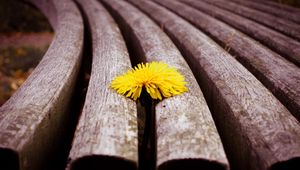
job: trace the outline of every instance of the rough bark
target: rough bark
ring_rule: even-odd
[[[93,57],[91,75],[84,107],[78,124],[69,157],[71,161],[70,169],[78,170],[81,169],[93,169],[97,168],[110,169],[137,169],[138,159],[137,116],[136,103],[132,100],[116,93],[110,86],[111,81],[117,76],[125,72],[132,67],[131,65],[127,49],[118,27],[110,15],[102,5],[95,0],[86,1],[84,0],[77,0],[87,18],[92,38],[92,53]]]
[[[128,30],[123,33],[132,37],[133,41],[128,43],[134,43],[133,46],[138,49],[137,54],[148,62],[153,61],[163,61],[179,70],[184,76],[188,84],[188,92],[183,94],[165,99],[159,102],[155,107],[156,120],[157,138],[157,165],[158,169],[171,169],[175,164],[178,169],[186,168],[191,169],[198,169],[205,166],[209,169],[228,169],[229,166],[223,148],[221,141],[209,110],[202,93],[189,67],[180,53],[172,42],[162,30],[149,18],[131,5],[123,1],[114,0],[106,0],[105,3],[111,8],[123,30]]]
[[[207,36],[188,23],[172,13],[152,2],[148,1],[131,1],[137,6],[154,19],[158,23],[162,26],[179,48],[192,68],[199,82],[216,121],[217,126],[224,143],[227,154],[231,161],[232,168],[243,169],[271,169],[277,162],[289,164],[289,161],[299,160],[300,152],[300,124],[280,102],[249,72],[245,68]]]
[[[266,27],[255,22],[230,12],[201,1],[185,0],[181,0],[190,5],[228,24],[238,29],[251,37],[252,37],[266,45],[273,50],[277,52],[297,65],[300,66],[300,43],[293,39]]]
[[[65,1],[56,0],[52,1],[35,1],[32,3],[41,3],[36,5],[41,7],[43,12],[57,12],[54,14],[46,14],[46,16],[57,16],[56,22],[51,22],[54,24],[56,35],[47,52],[41,61],[30,76],[18,90],[0,109],[0,154],[5,161],[7,150],[15,154],[15,160],[11,160],[10,165],[23,170],[34,170],[45,169],[45,166],[49,165],[48,159],[50,155],[57,152],[58,146],[65,134],[66,125],[72,116],[67,110],[80,66],[83,43],[83,22],[79,11],[73,2],[67,0]],[[6,162],[0,163],[0,169],[4,169],[7,167],[2,167]],[[53,5],[42,5],[40,4],[53,3]],[[48,9],[52,7],[56,9]]]

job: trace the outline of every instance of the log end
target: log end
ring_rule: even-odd
[[[85,156],[75,160],[71,162],[71,163],[68,169],[71,170],[79,170],[92,169],[90,170],[97,169],[102,169],[121,170],[119,169],[126,170],[137,170],[137,166],[135,162],[129,160],[123,159],[119,157],[110,156],[98,155],[88,155],[90,156]]]
[[[272,165],[270,169],[273,170],[293,170],[300,169],[300,157],[294,157],[294,158],[286,160],[287,161],[278,162],[273,165]]]
[[[225,170],[229,169],[228,165],[220,163],[221,162],[207,160],[205,159],[182,159],[178,160],[172,160],[162,163],[164,164],[159,165],[158,170],[180,170],[184,169],[195,170],[201,169],[214,170]]]
[[[0,148],[0,162],[1,170],[2,168],[6,170],[6,169],[11,170],[18,170],[19,168],[19,158],[18,153],[11,149],[5,148]]]

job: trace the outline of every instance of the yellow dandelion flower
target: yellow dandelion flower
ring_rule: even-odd
[[[111,83],[111,87],[117,91],[117,93],[124,95],[131,98],[135,100],[139,97],[142,91],[143,86],[153,99],[158,99],[162,100],[162,96],[165,97],[169,97],[180,94],[188,90],[185,86],[188,83],[186,83],[183,76],[173,67],[169,67],[166,63],[160,62],[145,63],[147,64],[142,63],[133,68],[129,70],[125,73],[121,75],[116,77]]]

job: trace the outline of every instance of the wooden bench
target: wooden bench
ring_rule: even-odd
[[[155,113],[157,120],[157,145],[158,165],[165,163],[162,167],[167,167],[176,165],[181,167],[194,165],[212,167],[229,167],[226,158],[220,139],[208,108],[199,87],[188,66],[179,52],[168,37],[148,18],[128,3],[121,1],[107,1],[105,2],[114,15],[124,33],[126,40],[134,47],[141,47],[134,51],[135,58],[131,58],[133,62],[158,61],[163,61],[177,67],[188,78],[189,88],[189,92],[183,95],[167,99],[155,106],[155,110],[149,112],[142,109],[137,110],[143,114],[148,114]],[[116,70],[123,70],[120,68],[110,68],[109,65],[124,64],[124,59],[116,59],[115,63],[111,63],[110,57],[115,54],[115,49],[124,49],[117,51],[124,55],[125,46],[121,48],[120,45],[112,45],[115,42],[122,42],[121,36],[115,37],[108,33],[116,29],[108,15],[101,5],[94,1],[89,4],[85,4],[84,1],[80,1],[84,11],[94,11],[87,13],[90,22],[94,45],[93,56],[94,60],[89,90],[87,95],[86,102],[77,130],[70,156],[72,161],[69,169],[84,169],[92,165],[99,168],[104,167],[115,168],[110,160],[106,163],[107,157],[112,156],[116,159],[119,157],[125,160],[132,160],[137,166],[137,160],[135,156],[133,160],[130,157],[138,155],[134,147],[136,143],[120,143],[123,148],[132,148],[135,154],[128,155],[116,152],[104,151],[110,148],[116,148],[116,146],[104,145],[103,143],[116,140],[106,137],[108,129],[117,137],[121,137],[126,134],[120,134],[121,129],[126,129],[125,123],[120,122],[121,126],[111,126],[110,124],[119,120],[125,120],[129,113],[123,112],[124,117],[123,119],[118,112],[122,112],[124,104],[117,104],[115,117],[110,117],[112,113],[108,110],[104,109],[98,106],[112,105],[116,105],[116,100],[121,100],[120,96],[115,99],[111,104],[107,103],[103,104],[101,98],[104,94],[95,92],[100,87],[95,84],[101,83],[107,96],[116,94],[106,87],[115,75],[110,74]],[[155,160],[145,160],[139,165],[145,168],[155,165]],[[182,120],[182,126],[172,127],[176,120]],[[103,66],[104,62],[110,70],[103,72]],[[126,166],[122,164],[124,169],[134,169],[134,166]],[[151,153],[143,153],[156,157],[156,150]],[[131,113],[133,118],[132,122],[136,121],[136,113]],[[92,78],[101,71],[104,75],[98,75],[98,78]],[[101,81],[105,75],[110,75],[110,78]],[[136,123],[132,123],[130,129],[135,129]],[[107,119],[110,123],[104,124],[102,119]],[[142,144],[140,152],[145,148],[147,144]],[[140,159],[146,159],[144,155],[140,154]],[[95,131],[95,125],[98,125],[99,131]],[[109,49],[106,41],[111,41]],[[103,33],[95,30],[102,28]],[[93,106],[101,110],[90,109]],[[187,108],[195,107],[187,112]],[[99,19],[98,16],[103,16],[103,19]],[[126,102],[132,102],[128,98]],[[138,134],[134,130],[132,134]],[[196,162],[196,159],[204,161]],[[105,135],[100,137],[99,133]],[[121,41],[114,41],[119,38]],[[179,146],[177,141],[181,141]],[[155,147],[150,148],[154,151]],[[182,161],[187,159],[191,161]],[[109,29],[108,25],[112,25]]]
[[[236,169],[264,169],[277,168],[281,163],[294,164],[294,158],[299,159],[300,151],[300,146],[298,142],[300,138],[300,128],[299,123],[281,103],[247,70],[231,56],[222,49],[213,41],[194,27],[177,16],[158,5],[149,1],[138,1],[130,0],[137,6],[154,19],[168,34],[177,45],[194,71],[195,76],[198,78],[201,89],[205,92],[206,98],[211,110],[220,133],[228,157],[231,162],[231,168]],[[175,1],[156,1],[174,9]],[[185,9],[183,4],[178,3],[176,12],[184,11]]]
[[[200,10],[228,24],[261,42],[288,59],[294,63],[298,66],[300,66],[300,43],[297,41],[289,37],[279,33],[260,24],[246,18],[240,16],[231,12],[216,7],[204,1],[183,0],[186,2]]]
[[[270,50],[258,42],[237,30],[206,14],[184,4],[175,2],[171,3],[165,1],[164,5],[174,11],[181,5],[182,10],[178,11],[177,13],[211,36],[216,41],[223,45],[224,49],[237,59],[269,89],[300,121],[299,109],[300,111],[300,69],[295,65],[276,53]]]
[[[275,96],[283,103],[284,103],[289,110],[300,120],[300,85],[299,87],[300,79],[300,72],[299,67],[283,59],[283,57],[277,54],[260,44],[254,40],[250,39],[242,33],[227,25],[210,17],[205,16],[201,19],[209,20],[207,22],[213,25],[218,25],[218,27],[214,26],[214,29],[210,29],[209,30],[210,26],[204,25],[200,26],[200,22],[190,17],[189,18],[190,21],[197,25],[197,27],[204,30],[213,36],[215,40],[221,42],[228,50],[228,51],[247,67],[268,89],[272,91]],[[196,16],[205,15],[201,11],[196,11],[198,15]],[[197,5],[192,1],[186,1],[193,5]],[[296,49],[300,49],[300,43],[296,42],[299,44]],[[202,6],[202,3],[199,3],[198,6]],[[272,39],[272,42],[277,41]],[[189,16],[186,13],[185,16]],[[296,53],[298,56],[300,53]],[[217,9],[212,9],[213,11]],[[239,29],[242,31],[244,29]]]
[[[207,169],[211,170],[232,169],[267,169],[276,170],[300,168],[300,105],[299,34],[297,18],[298,10],[267,1],[234,0],[230,2],[223,0],[205,0],[201,1],[187,0],[140,1],[134,0],[89,0],[64,1],[56,0],[29,0],[44,13],[55,30],[56,36],[43,59],[20,89],[0,109],[0,169],[19,169],[23,170],[56,169],[82,170],[87,169],[137,169],[146,170]],[[142,95],[140,100],[135,101],[118,94],[110,88],[111,80],[140,62],[163,61],[179,70],[188,82],[188,91],[180,95],[158,101],[152,100]],[[82,63],[92,66],[86,96],[79,96],[84,101],[82,108],[73,102],[74,95],[81,92],[84,87],[76,88],[81,82],[79,73],[82,68]],[[290,15],[290,19],[277,19],[284,14]],[[60,158],[63,163],[59,166],[54,166]],[[87,63],[88,57],[92,57],[92,63]],[[73,142],[69,141],[68,136],[72,136]],[[275,25],[271,20],[282,25]]]
[[[152,21],[145,15],[129,4],[123,1],[117,1],[105,0],[104,2],[122,29],[127,41],[130,45],[130,49],[136,57],[140,57],[139,62],[162,61],[178,69],[185,76],[188,83],[189,91],[181,95],[166,99],[156,104],[151,112],[145,114],[152,114],[156,119],[154,127],[156,127],[156,142],[157,148],[156,152],[157,158],[156,165],[158,169],[171,169],[175,167],[179,169],[185,168],[192,169],[195,167],[204,167],[214,169],[227,169],[228,165],[224,150],[209,110],[202,93],[190,69],[182,56],[175,46],[162,30]]]

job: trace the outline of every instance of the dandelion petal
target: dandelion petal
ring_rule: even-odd
[[[165,98],[180,94],[188,90],[186,86],[184,86],[188,83],[184,81],[184,76],[179,73],[175,68],[169,67],[166,63],[160,62],[153,62],[149,63],[141,63],[136,66],[132,69],[121,75],[116,77],[111,83],[111,87],[119,93],[135,100],[140,97],[143,86],[150,95],[154,99],[158,99],[162,100],[162,97],[166,97]]]

